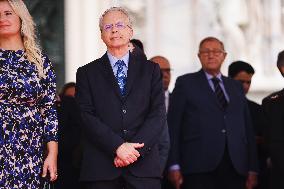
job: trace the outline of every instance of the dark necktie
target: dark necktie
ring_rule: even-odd
[[[215,94],[220,104],[223,109],[224,110],[225,110],[228,104],[228,103],[225,97],[223,90],[221,88],[219,82],[221,81],[218,78],[214,77],[213,76],[212,81],[214,85],[215,90]]]
[[[127,78],[125,73],[123,69],[123,66],[126,66],[123,60],[118,60],[115,64],[116,67],[117,65],[117,70],[116,77],[119,87],[121,95],[124,96],[126,91],[125,90],[126,80]]]

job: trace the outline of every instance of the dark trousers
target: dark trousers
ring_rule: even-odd
[[[272,168],[271,171],[270,187],[270,189],[283,189],[284,187],[284,171],[276,168]]]
[[[119,177],[113,180],[98,181],[90,182],[86,183],[86,189],[159,189],[161,188],[160,179],[161,178],[145,178],[137,177],[131,174],[129,171],[125,171],[122,176]]]
[[[166,169],[163,174],[163,178],[161,180],[161,189],[175,189],[174,185],[172,184],[168,178],[168,172]]]
[[[199,173],[184,175],[184,184],[182,185],[182,189],[244,189],[246,180],[245,176],[239,175],[234,168],[230,159],[227,149],[226,149],[224,153],[223,158],[222,160],[218,166],[214,171],[205,173]]]

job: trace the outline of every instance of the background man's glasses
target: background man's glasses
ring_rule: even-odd
[[[114,27],[119,30],[122,30],[126,28],[127,27],[131,28],[129,27],[131,26],[124,24],[126,23],[120,22],[119,22],[115,24],[107,24],[103,26],[104,31],[108,32],[112,31],[112,30]]]
[[[211,52],[214,56],[218,56],[224,53],[224,51],[222,50],[203,50],[198,52],[200,53],[200,54],[204,56],[209,56]]]

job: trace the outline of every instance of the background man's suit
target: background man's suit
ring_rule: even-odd
[[[139,177],[161,177],[161,171],[158,147],[159,135],[165,124],[165,115],[164,96],[159,66],[153,63],[144,61],[144,58],[134,56],[130,53],[127,76],[126,93],[125,97],[121,96],[118,85],[109,61],[107,54],[91,63],[78,69],[77,74],[77,92],[76,97],[82,113],[82,118],[84,122],[84,128],[86,136],[81,173],[81,180],[86,181],[111,180],[118,177],[127,169],[132,174]],[[138,150],[142,156],[135,162],[125,168],[116,168],[113,162],[116,150],[120,145],[126,141],[144,143],[144,147]]]
[[[55,188],[61,188],[76,189],[81,188],[79,181],[79,177],[81,161],[82,150],[81,141],[81,129],[82,129],[81,125],[82,121],[80,115],[79,107],[76,103],[75,98],[67,96],[62,96],[61,101],[57,108],[59,125],[58,132],[59,130],[59,141],[58,168],[60,176],[55,183]]]
[[[274,93],[263,99],[262,104],[265,115],[267,119],[266,136],[265,134],[268,145],[268,152],[271,159],[272,164],[271,173],[271,189],[284,188],[284,183],[283,179],[284,175],[284,89]]]
[[[198,72],[184,75],[177,79],[175,88],[172,94],[168,114],[168,120],[171,143],[171,150],[169,158],[169,165],[179,164],[183,174],[199,173],[210,172],[217,168],[223,157],[226,144],[227,146],[227,151],[234,167],[239,174],[243,175],[247,175],[248,171],[257,171],[257,162],[255,140],[252,128],[251,121],[245,97],[242,91],[242,86],[234,80],[222,76],[223,83],[229,98],[229,102],[225,111],[223,111],[213,91],[210,86],[203,70]]]
[[[164,168],[165,169],[168,157],[170,145],[170,141],[169,137],[167,121],[166,124],[160,134],[159,145],[158,145],[160,161],[161,169],[163,173]],[[138,47],[134,44],[132,45],[135,47],[132,52],[132,55],[139,59],[139,61],[143,61],[147,63],[147,58],[144,52]],[[165,105],[167,104],[168,104],[169,99],[166,98],[166,95],[165,98]],[[167,111],[167,107],[165,106],[166,108]],[[153,61],[148,61],[151,62]],[[161,74],[162,76],[162,71]]]

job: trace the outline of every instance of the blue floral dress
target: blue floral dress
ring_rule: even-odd
[[[44,151],[46,142],[58,140],[57,131],[58,121],[55,106],[55,99],[56,89],[55,74],[49,59],[43,55],[44,65],[44,73],[47,77],[39,77],[37,70],[36,65],[28,61],[23,50],[14,51],[10,50],[0,50],[0,189],[14,189],[18,188],[25,189],[37,189],[42,188],[44,180],[41,177],[44,158]]]

